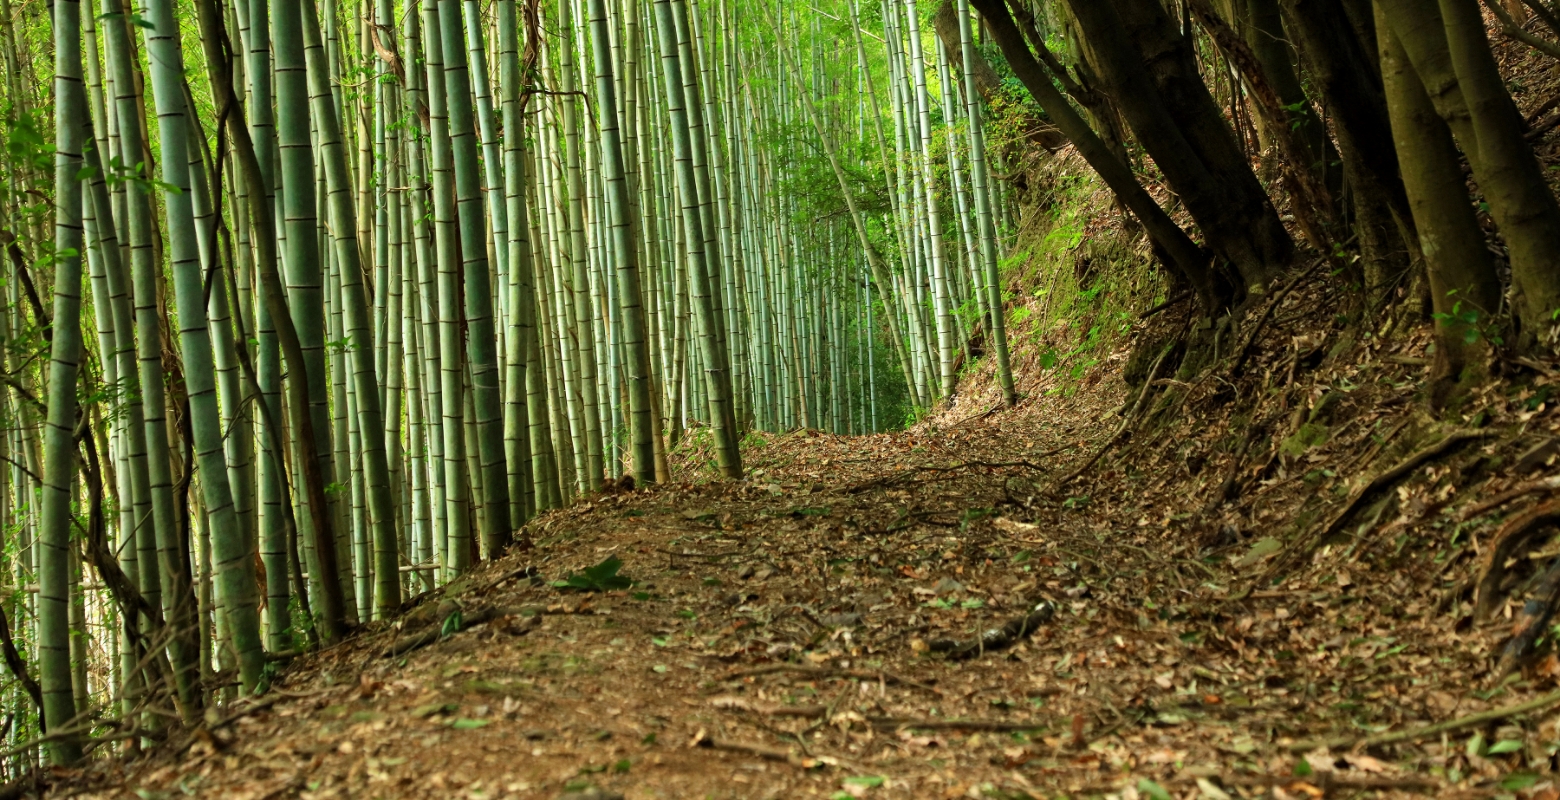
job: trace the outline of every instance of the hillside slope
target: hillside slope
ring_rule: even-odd
[[[1032,195],[1007,270],[1019,407],[1004,410],[978,339],[954,402],[905,432],[855,438],[806,431],[748,438],[749,481],[712,481],[698,453],[682,453],[679,484],[607,493],[529,524],[523,546],[333,648],[279,665],[268,693],[137,759],[54,773],[53,797],[378,797],[1194,797],[1407,796],[1556,798],[1560,671],[1546,615],[1560,589],[1557,372],[1555,364],[1502,362],[1502,378],[1439,417],[1424,410],[1429,331],[1405,312],[1364,325],[1337,317],[1346,292],[1316,261],[1302,263],[1198,364],[1184,361],[1193,321],[1078,160],[1066,151],[1034,168]],[[1544,113],[1541,69],[1507,53],[1507,65],[1535,76],[1518,98],[1528,112]],[[1539,152],[1555,159],[1552,133]]]
[[[137,763],[103,762],[59,782],[58,796],[385,797],[556,797],[594,787],[628,797],[1033,796],[1243,796],[1352,789],[1476,796],[1507,790],[1547,798],[1559,736],[1553,655],[1500,682],[1493,665],[1533,576],[1549,568],[1542,535],[1507,553],[1519,563],[1495,586],[1493,623],[1473,620],[1471,589],[1494,543],[1530,520],[1554,520],[1555,379],[1538,375],[1519,390],[1490,389],[1457,420],[1433,420],[1420,411],[1421,337],[1352,341],[1315,312],[1329,304],[1326,285],[1302,269],[1276,297],[1250,358],[1183,380],[1161,364],[1148,392],[1121,382],[1134,342],[1164,342],[1189,324],[1172,310],[1132,323],[1131,335],[1072,358],[1099,362],[1076,373],[1049,353],[1087,331],[1039,336],[1022,356],[1024,403],[1010,411],[983,402],[984,375],[973,369],[956,407],[903,433],[847,438],[806,431],[750,441],[751,480],[741,484],[702,481],[607,494],[529,525],[528,546],[417,602],[404,617],[281,668],[269,693]],[[979,633],[1027,617],[1034,633],[1004,649],[981,652]],[[1540,708],[1421,735],[1416,729],[1538,699]],[[1349,742],[1402,731],[1406,741],[1350,752]],[[614,589],[610,574],[589,569],[614,558],[633,587]],[[571,577],[594,592],[554,587]]]

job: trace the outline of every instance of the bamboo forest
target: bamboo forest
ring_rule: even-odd
[[[1139,798],[1560,797],[1560,201],[1560,2],[1543,0],[0,0],[0,650],[0,797],[654,797]]]

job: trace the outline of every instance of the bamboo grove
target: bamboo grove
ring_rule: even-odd
[[[1337,319],[1365,339],[1421,322],[1434,330],[1431,411],[1454,409],[1473,387],[1553,355],[1560,316],[1560,208],[1532,145],[1557,123],[1522,118],[1489,38],[1505,34],[1550,59],[1560,53],[1560,10],[1549,0],[854,0],[797,3],[716,0],[0,0],[5,150],[0,168],[0,245],[6,249],[0,336],[0,529],[4,574],[0,636],[8,677],[0,692],[12,771],[42,756],[66,764],[105,744],[131,751],[239,696],[264,692],[277,663],[396,613],[409,599],[504,553],[528,519],[615,485],[664,481],[689,465],[740,480],[745,436],[805,427],[851,434],[889,429],[947,402],[978,360],[1006,405],[1017,403],[1005,332],[1020,199],[1045,212],[1030,176],[1036,163],[1066,148],[1090,168],[1152,260],[1168,306],[1188,302],[1187,379],[1243,338],[1248,317],[1298,275],[1323,267],[1341,291]]]
[[[6,252],[0,499],[4,549],[5,732],[14,773],[41,752],[65,764],[106,743],[131,750],[235,696],[263,692],[277,663],[396,612],[406,600],[504,552],[525,520],[589,495],[625,473],[643,483],[668,480],[679,457],[740,479],[744,434],[812,427],[854,434],[893,427],[952,393],[956,361],[999,352],[1011,403],[996,270],[1016,198],[988,176],[978,95],[961,81],[974,49],[967,24],[952,50],[923,29],[915,1],[816,13],[715,0],[362,0],[0,1],[7,136],[0,218]]]

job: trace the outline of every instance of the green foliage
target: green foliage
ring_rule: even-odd
[[[630,578],[619,574],[622,564],[621,560],[613,554],[601,562],[580,572],[571,574],[563,580],[553,582],[552,586],[559,589],[593,592],[626,589],[634,584]]]
[[[462,613],[460,609],[456,608],[442,621],[440,632],[440,639],[445,638],[459,631],[463,624]]]

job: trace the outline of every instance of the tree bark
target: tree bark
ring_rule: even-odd
[[[997,42],[1014,72],[1088,163],[1142,223],[1152,239],[1168,256],[1167,265],[1176,270],[1193,286],[1206,313],[1214,315],[1228,304],[1228,287],[1220,285],[1209,266],[1207,257],[1158,205],[1139,183],[1129,167],[1115,156],[1107,145],[1071,106],[1053,84],[1049,75],[1028,49],[1003,0],[971,0],[972,4],[986,21],[992,38]]]
[[[1441,408],[1456,392],[1483,376],[1485,343],[1480,342],[1501,302],[1500,286],[1483,233],[1474,214],[1450,129],[1435,109],[1398,40],[1386,24],[1378,25],[1381,68],[1399,163],[1424,258],[1435,314],[1436,355],[1432,373],[1431,406]]]
[[[1096,68],[1133,131],[1201,227],[1211,249],[1239,271],[1246,293],[1264,294],[1268,281],[1290,263],[1294,246],[1201,77],[1190,44],[1156,0],[1069,0],[1069,5],[1097,58]]]

